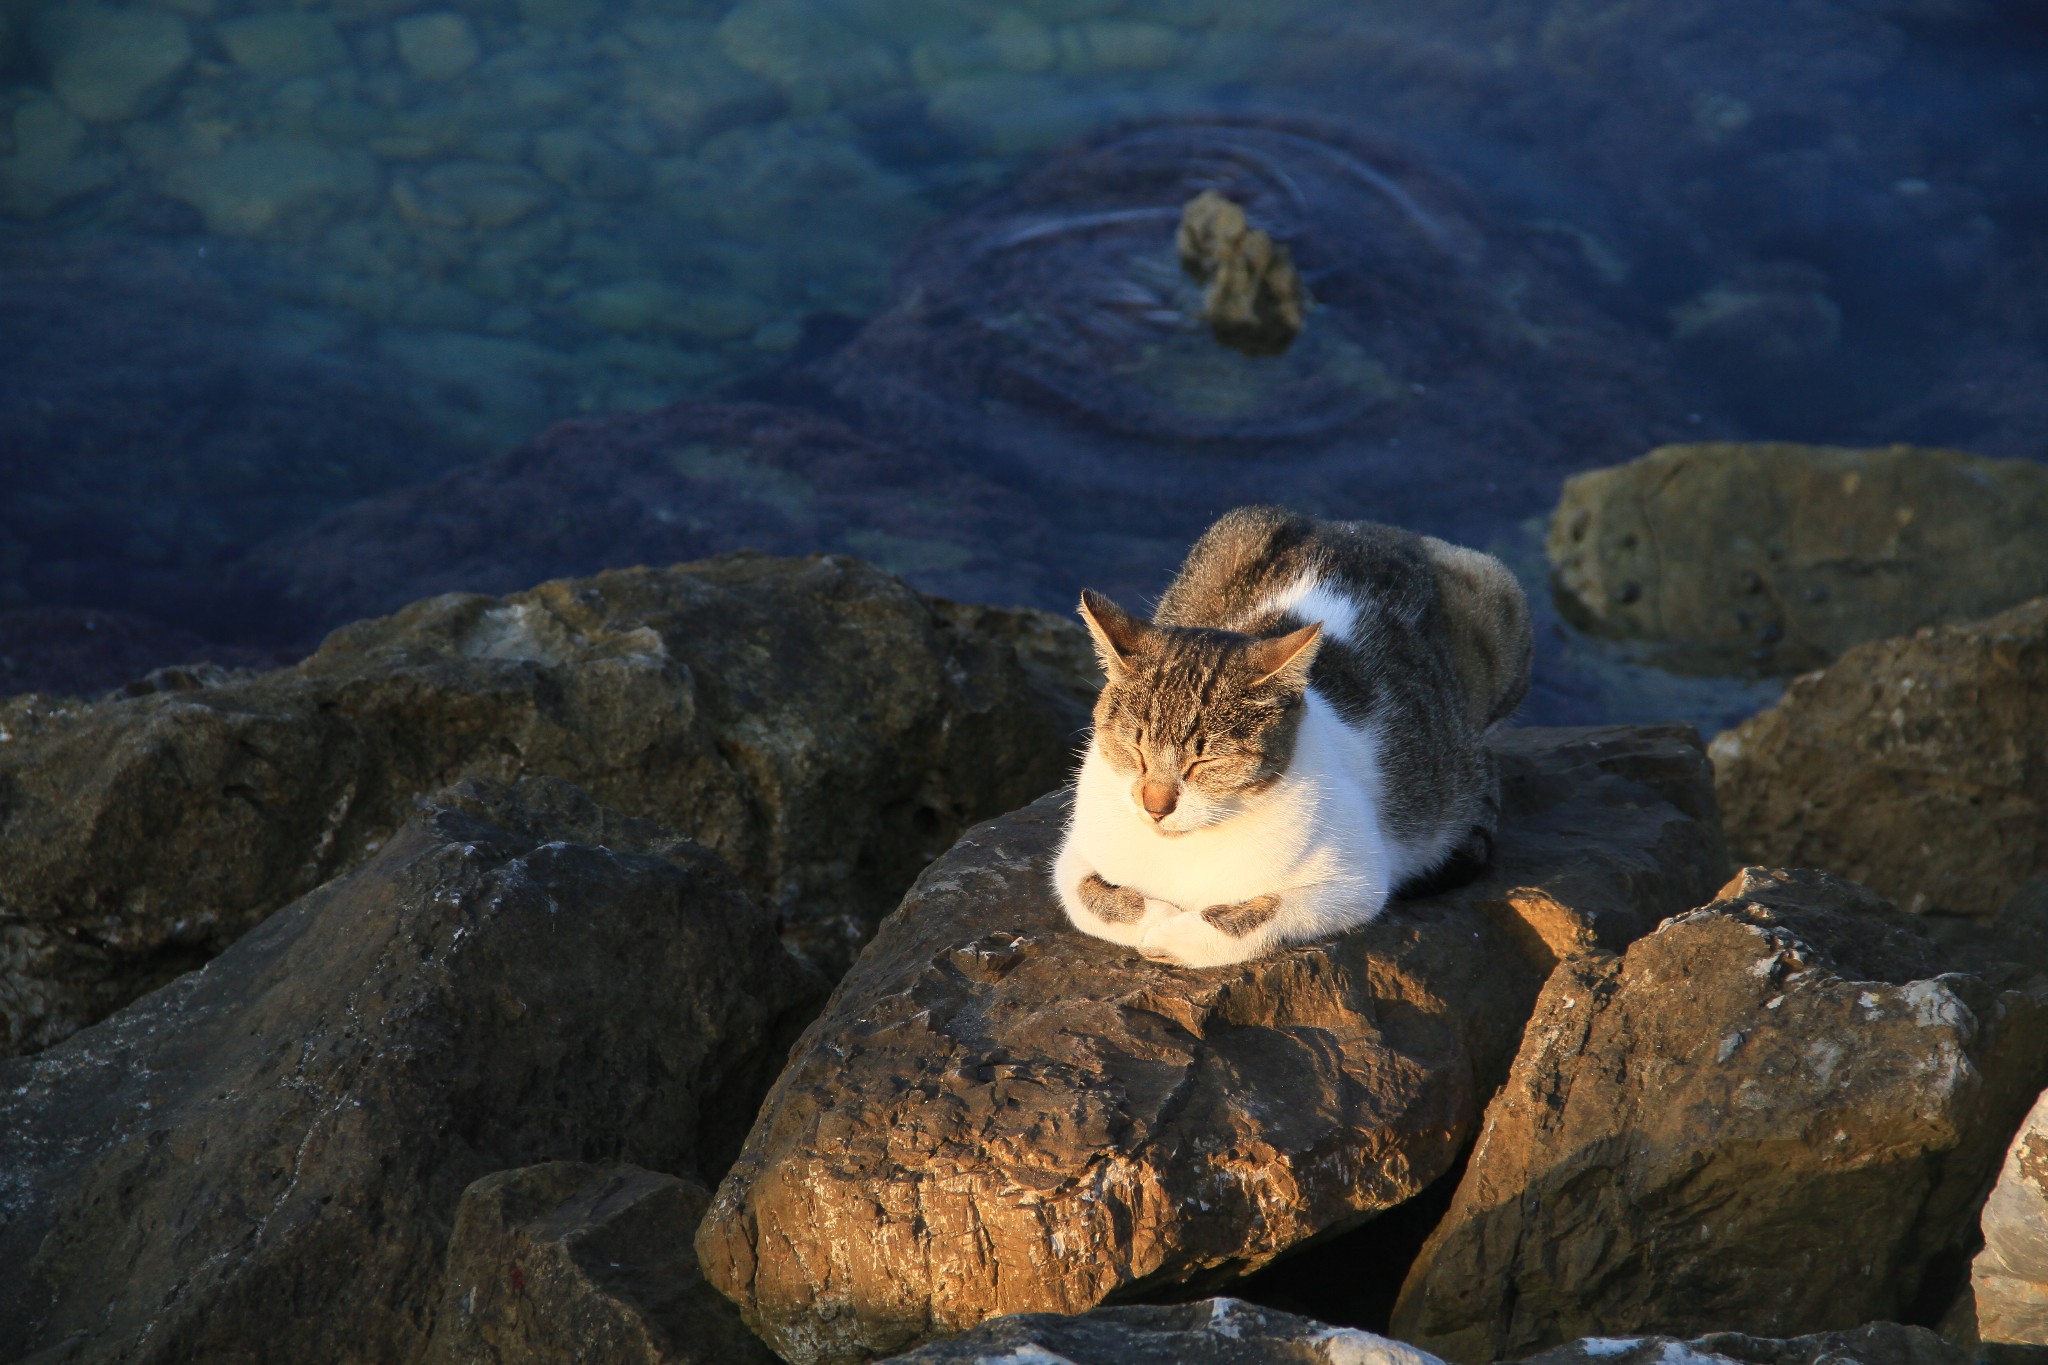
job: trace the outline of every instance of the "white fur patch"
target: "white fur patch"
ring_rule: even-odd
[[[1305,572],[1291,583],[1262,599],[1254,613],[1262,615],[1268,612],[1291,612],[1307,623],[1320,622],[1326,633],[1354,644],[1358,643],[1356,636],[1358,605],[1349,595],[1323,581],[1319,574]]]

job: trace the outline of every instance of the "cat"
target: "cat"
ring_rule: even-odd
[[[1148,623],[1089,590],[1079,606],[1106,675],[1053,882],[1069,920],[1084,932],[1184,966],[1223,966],[1368,922],[1395,892],[1421,890],[1490,862],[1498,808],[1498,775],[1482,736],[1518,708],[1529,686],[1533,642],[1527,598],[1507,567],[1490,555],[1380,524],[1322,520],[1272,507],[1244,507],[1224,515],[1197,542]]]

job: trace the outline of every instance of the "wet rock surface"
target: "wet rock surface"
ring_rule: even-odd
[[[1470,488],[1488,488],[1486,535],[1548,502],[1550,480],[1603,451],[1639,451],[1683,405],[1665,386],[1661,344],[1596,310],[1532,235],[1496,220],[1456,182],[1393,145],[1309,121],[1187,120],[1117,132],[1080,143],[977,208],[920,235],[897,270],[890,303],[819,375],[864,420],[941,451],[983,451],[1029,479],[1117,494],[1112,509],[1216,502],[1220,490],[1283,477],[1298,505],[1372,506],[1376,517],[1452,535],[1473,530]],[[1182,272],[1174,241],[1184,205],[1206,190],[1229,200],[1290,254],[1317,301],[1313,324],[1283,356],[1246,356],[1216,345],[1208,332],[1202,286]],[[1491,456],[1505,445],[1520,452],[1512,469]]]
[[[710,1197],[705,1187],[685,1178],[624,1166],[552,1162],[488,1175],[464,1191],[449,1240],[445,1291],[423,1359],[430,1365],[540,1365],[571,1360],[601,1361],[608,1365],[774,1365],[774,1357],[743,1324],[735,1308],[705,1283],[696,1265],[691,1239]]]
[[[1864,450],[1771,443],[1668,446],[1620,466],[1568,478],[1550,525],[1547,548],[1560,605],[1567,618],[1603,633],[1654,642],[1667,663],[1712,672],[1796,672],[1825,665],[1853,645],[1934,625],[1977,619],[2048,592],[2048,465],[1903,446]]]
[[[1452,1205],[1412,1270],[1392,1319],[1394,1333],[1450,1360],[1481,1365],[1597,1333],[1726,1329],[1781,1336],[1903,1316],[1925,1297],[1943,1303],[1958,1286],[1938,1282],[1967,1249],[1977,1200],[2013,1126],[2048,1074],[2048,975],[2003,963],[1979,975],[1948,972],[1941,948],[1916,920],[1832,874],[1746,869],[1710,905],[1671,920],[1618,955],[1592,954],[1562,963],[1544,988],[1506,1086],[1488,1108],[1482,1135]]]
[[[977,1365],[984,1361],[1048,1362],[1056,1360],[1081,1365],[1439,1365],[1435,1358],[1402,1343],[1355,1329],[1336,1327],[1224,1296],[1182,1305],[1108,1308],[1071,1316],[1037,1312],[1000,1318],[949,1339],[888,1359],[901,1365]]]
[[[1093,666],[1080,629],[1039,616],[934,602],[855,560],[731,558],[554,583],[506,598],[448,595],[339,631],[298,667],[255,677],[189,676],[170,689],[91,705],[24,696],[0,709],[0,1011],[9,1053],[44,1046],[212,956],[274,909],[366,859],[409,814],[414,797],[467,773],[565,776],[622,810],[660,820],[715,849],[781,922],[790,942],[832,970],[842,966],[920,868],[966,825],[1062,781]]]
[[[1977,1333],[1981,1342],[1993,1347],[2029,1346],[2048,1350],[2048,1093],[2036,1102],[2013,1140],[1980,1220],[1985,1245],[1972,1262],[1971,1277]]]
[[[295,902],[206,966],[38,1057],[0,1063],[0,1263],[10,1267],[10,1292],[0,1300],[0,1341],[67,1359],[162,1361],[259,1358],[287,1341],[295,1361],[406,1360],[423,1344],[440,1298],[442,1251],[465,1186],[492,1171],[561,1157],[715,1176],[731,1154],[787,1036],[815,1003],[822,984],[779,947],[773,918],[746,896],[713,853],[601,806],[567,784],[469,782],[434,800],[358,871]]]
[[[1710,894],[1724,867],[1698,740],[1687,729],[1512,732],[1503,738],[1504,812],[1498,865],[1478,882],[1432,899],[1402,902],[1358,932],[1238,967],[1203,972],[1164,966],[1070,929],[1046,877],[1067,811],[1063,793],[973,830],[921,877],[798,1045],[698,1237],[704,1271],[780,1354],[796,1362],[850,1361],[910,1347],[1005,1312],[1082,1311],[1112,1296],[1228,1282],[1311,1236],[1355,1225],[1413,1195],[1450,1167],[1506,1063],[1555,944],[1626,940]]]
[[[1744,861],[1827,867],[1863,883],[1912,912],[1990,919],[2048,867],[2048,643],[2048,597],[1984,620],[1857,646],[1823,672],[1793,680],[1781,703],[1715,738],[1711,751],[1731,848]]]
[[[463,469],[436,482],[367,502],[259,548],[249,562],[255,580],[283,599],[280,616],[301,631],[394,609],[431,592],[508,592],[541,580],[629,564],[662,565],[740,549],[850,553],[913,579],[924,589],[963,600],[1032,601],[1045,595],[1031,581],[1045,533],[1044,522],[988,482],[919,453],[877,443],[827,421],[761,405],[684,403],[650,414],[630,414],[565,423],[503,457]]]

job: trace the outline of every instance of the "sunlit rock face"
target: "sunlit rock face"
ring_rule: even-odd
[[[1900,1318],[1935,1284],[1971,1241],[1976,1203],[2010,1132],[2048,1074],[2048,961],[1991,963],[1963,973],[1921,924],[1852,883],[1825,873],[1748,868],[1705,907],[1672,919],[1619,955],[1595,954],[1562,963],[1543,989],[1506,1085],[1494,1100],[1452,1206],[1411,1271],[1392,1319],[1396,1335],[1465,1365],[1515,1357],[1587,1335],[1736,1328],[1762,1335],[1790,1335]]]
[[[1985,1248],[1973,1259],[1971,1276],[1979,1340],[1994,1348],[2048,1347],[2048,1094],[2044,1094],[2029,1114],[2012,1143],[1981,1219]]]
[[[1085,1310],[1110,1296],[1227,1284],[1315,1235],[1346,1229],[1414,1195],[1450,1168],[1505,1067],[1541,979],[1559,956],[1626,942],[1709,895],[1725,869],[1698,739],[1680,727],[1513,731],[1502,737],[1503,815],[1497,862],[1479,882],[1430,898],[1398,903],[1361,930],[1240,966],[1203,971],[1164,965],[1073,930],[1058,907],[1048,876],[1069,804],[1063,792],[970,831],[921,877],[798,1045],[697,1237],[703,1271],[780,1355],[804,1365],[857,1360],[910,1347],[1004,1313]]]
[[[1711,751],[1731,846],[1741,859],[1830,868],[1852,877],[1912,912],[1980,921],[2027,916],[2046,899],[2039,881],[2048,872],[2048,604],[2040,597],[1987,619],[1857,646],[1825,670],[1793,680],[1780,703],[1715,738]]]
[[[2048,592],[2048,465],[1897,445],[1865,450],[1764,442],[1667,446],[1624,464],[1572,476],[1551,516],[1546,546],[1560,608],[1569,619],[1599,633],[1645,644],[1667,665],[1698,671],[1793,673],[1825,665],[1854,644],[1986,616]]]

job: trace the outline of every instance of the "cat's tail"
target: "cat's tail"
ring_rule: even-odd
[[[1533,656],[1533,633],[1530,607],[1525,593],[1507,566],[1493,556],[1431,537],[1421,538],[1435,570],[1437,585],[1455,668],[1465,691],[1471,724],[1482,731],[1512,715],[1526,697],[1530,684]]]

